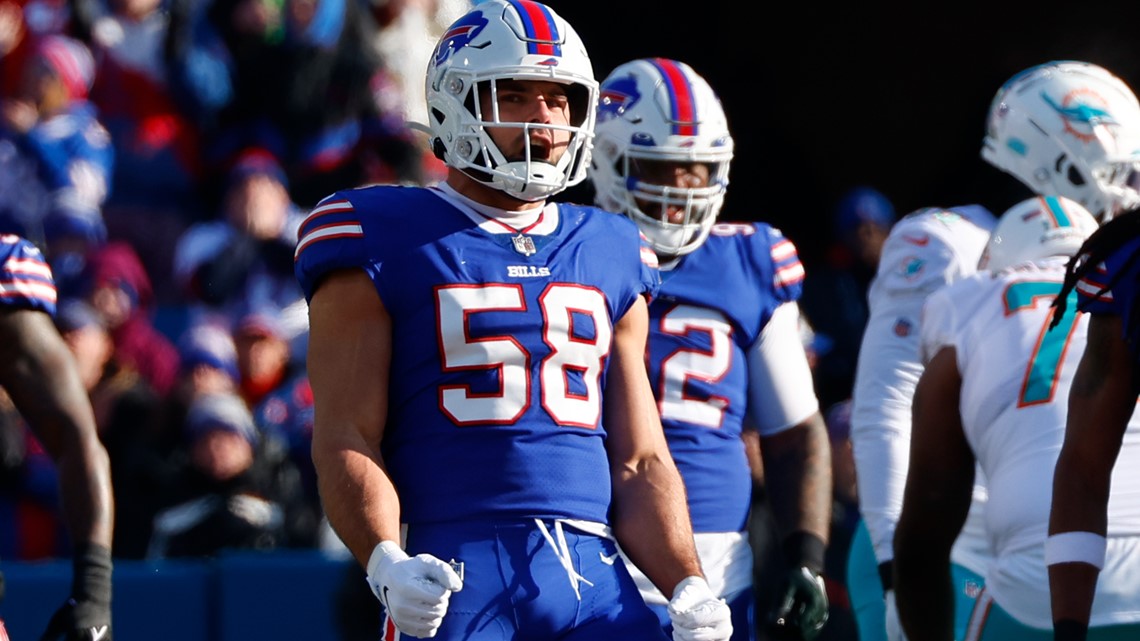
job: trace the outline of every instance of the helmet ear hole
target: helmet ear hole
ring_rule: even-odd
[[[1076,166],[1070,165],[1067,172],[1067,178],[1072,185],[1079,186],[1083,186],[1086,182]]]

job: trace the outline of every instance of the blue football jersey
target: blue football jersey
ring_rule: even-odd
[[[1120,315],[1124,320],[1125,332],[1137,326],[1132,320],[1135,314],[1140,312],[1137,308],[1140,282],[1140,260],[1131,260],[1140,250],[1140,237],[1127,242],[1076,284],[1077,308],[1081,311],[1092,313],[1106,313]],[[1133,353],[1140,357],[1140,336],[1130,335],[1126,337],[1133,347]]]
[[[744,529],[750,505],[751,479],[741,436],[748,400],[748,367],[746,355],[779,305],[800,298],[804,272],[794,245],[777,230],[764,223],[735,224],[723,223],[715,225],[706,242],[674,269],[662,273],[663,284],[650,307],[649,371],[670,449],[685,482],[695,532],[736,532]]]
[[[610,483],[601,398],[614,323],[643,295],[652,296],[660,282],[653,257],[632,221],[594,208],[565,204],[555,205],[559,223],[552,233],[519,243],[516,234],[493,234],[482,228],[435,189],[383,186],[339,192],[321,202],[300,227],[295,273],[310,300],[322,277],[333,269],[360,268],[369,275],[394,323],[388,418],[381,447],[388,471],[400,493],[404,523],[421,524],[480,518],[551,517],[609,522]]]
[[[0,306],[9,309],[28,309],[42,311],[52,316],[56,314],[57,293],[51,270],[41,252],[33,243],[15,235],[0,235]]]

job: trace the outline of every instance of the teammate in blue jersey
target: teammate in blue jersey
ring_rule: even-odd
[[[1055,303],[1055,319],[1063,314],[1069,292],[1076,291],[1078,310],[1089,313],[1088,344],[1077,369],[1069,395],[1069,409],[1065,438],[1056,464],[1047,546],[1054,638],[1058,641],[1083,641],[1089,637],[1090,616],[1100,573],[1106,559],[1110,484],[1130,419],[1136,409],[1140,376],[1140,318],[1137,307],[1140,291],[1140,209],[1132,209],[1113,218],[1089,238],[1069,264],[1063,288]],[[1140,176],[1140,157],[1132,165],[1132,177]]]
[[[68,600],[54,613],[40,641],[107,641],[111,639],[111,552],[113,512],[109,460],[97,434],[93,411],[69,349],[53,323],[57,295],[51,271],[38,247],[16,235],[0,235],[0,385],[57,465],[64,519],[75,546],[72,585]],[[0,622],[0,641],[8,638]]]
[[[734,145],[721,104],[708,82],[682,61],[656,58],[635,60],[616,67],[602,83],[595,149],[590,174],[599,206],[635,220],[660,260],[663,282],[649,309],[649,372],[670,449],[684,480],[699,553],[715,593],[728,601],[733,611],[734,640],[755,639],[752,555],[746,529],[753,485],[744,440],[747,426],[758,429],[766,476],[773,488],[772,499],[783,530],[791,574],[773,621],[780,638],[814,638],[826,621],[828,605],[821,576],[830,517],[831,487],[829,442],[798,331],[798,299],[805,274],[793,244],[776,229],[764,223],[716,223],[725,196]],[[645,600],[654,607],[665,630],[670,624],[667,599],[635,571]]]
[[[549,197],[584,179],[592,142],[598,84],[577,33],[547,6],[526,0],[487,0],[453,23],[441,39],[426,71],[430,138],[436,154],[449,166],[446,181],[435,187],[378,186],[338,192],[320,202],[300,227],[295,269],[310,305],[309,371],[315,406],[312,452],[323,505],[330,524],[361,564],[386,613],[385,639],[401,634],[451,640],[617,640],[665,638],[618,554],[618,543],[669,598],[676,639],[727,640],[732,630],[728,606],[710,590],[697,557],[683,486],[663,435],[645,368],[649,299],[659,284],[655,257],[632,222],[591,207],[546,202]]]

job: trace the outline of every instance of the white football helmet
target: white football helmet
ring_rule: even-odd
[[[999,219],[987,243],[979,262],[979,268],[996,272],[1016,264],[1048,257],[1074,255],[1090,235],[1097,230],[1098,224],[1094,217],[1076,201],[1061,197],[1042,197],[1038,196],[1024,200],[1007,210]]]
[[[601,208],[627,215],[635,221],[658,255],[673,257],[690,253],[702,244],[707,237],[723,205],[734,146],[720,100],[706,81],[685,63],[661,58],[633,60],[614,69],[602,83],[590,177],[595,189],[596,202]],[[638,163],[643,161],[701,163],[709,167],[709,181],[707,187],[689,188],[655,184],[641,179]],[[683,223],[668,223],[666,210],[670,205],[684,212]]]
[[[591,149],[598,87],[582,40],[571,26],[547,6],[531,0],[485,0],[454,22],[440,39],[428,66],[425,85],[432,150],[446,163],[476,180],[524,201],[543,200],[585,179]],[[486,91],[494,98],[499,80],[532,80],[568,84],[572,122],[569,126],[538,123],[504,123],[499,120],[497,105],[484,114],[479,97]],[[507,159],[486,131],[486,127],[514,127],[528,132],[540,128],[571,131],[569,148],[555,164],[531,159],[529,147],[523,160]]]
[[[991,105],[981,154],[986,161],[1016,177],[1036,193],[1063,196],[1077,201],[1103,222],[1122,210],[1140,205],[1140,106],[1134,93],[1123,81],[1099,66],[1079,61],[1055,61],[1030,68],[1014,76],[999,89]]]

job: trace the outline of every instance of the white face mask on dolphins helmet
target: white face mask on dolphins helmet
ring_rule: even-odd
[[[584,180],[591,151],[598,87],[585,47],[575,30],[548,6],[529,0],[484,0],[452,24],[441,38],[429,63],[425,80],[431,147],[443,161],[477,181],[524,201],[540,201]],[[499,120],[495,100],[498,82],[506,80],[555,82],[566,86],[571,118],[568,125],[537,123],[505,123]],[[571,135],[566,152],[553,163],[531,158],[529,146],[521,159],[507,159],[486,130],[493,127],[523,129],[524,133],[541,128],[569,131]],[[490,92],[491,113],[484,113],[480,96]]]
[[[1037,194],[1062,196],[1077,201],[1102,222],[1123,210],[1140,205],[1140,104],[1131,89],[1121,80],[1100,66],[1076,61],[1058,61],[1032,67],[1014,76],[999,89],[991,105],[981,154],[986,161],[1016,177]]]
[[[734,146],[722,105],[709,84],[688,65],[674,60],[655,58],[632,61],[616,67],[602,83],[590,176],[599,208],[627,215],[636,222],[658,255],[669,258],[691,253],[705,241],[723,205]],[[650,173],[645,166],[655,163],[704,164],[708,169],[708,185],[701,187],[684,187],[641,179]],[[669,208],[684,213],[681,222],[669,221]]]

